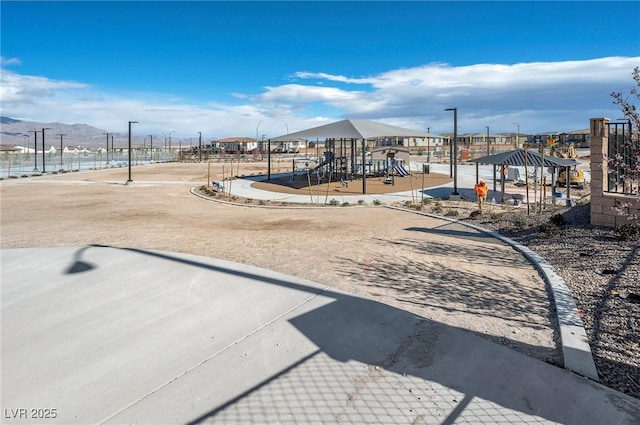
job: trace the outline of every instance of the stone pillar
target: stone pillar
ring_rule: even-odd
[[[592,118],[590,121],[590,163],[591,181],[590,185],[591,191],[591,224],[596,225],[605,225],[605,217],[610,213],[604,209],[609,208],[604,206],[604,193],[608,188],[608,165],[607,161],[608,145],[608,128],[609,118]]]

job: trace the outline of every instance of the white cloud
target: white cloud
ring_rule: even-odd
[[[0,56],[0,66],[20,65],[22,63],[20,59],[16,58],[7,58]]]
[[[394,69],[380,74],[357,78],[318,72],[295,72],[296,83],[265,87],[262,93],[249,96],[240,92],[231,93],[235,103],[225,103],[215,100],[202,105],[182,99],[179,93],[161,95],[148,93],[120,94],[101,92],[84,83],[54,80],[38,76],[27,76],[2,70],[2,86],[0,92],[3,114],[15,118],[46,122],[82,122],[112,131],[125,131],[128,120],[140,121],[134,128],[139,132],[159,134],[175,131],[174,135],[188,137],[201,131],[209,137],[245,136],[254,138],[257,132],[272,137],[318,125],[346,117],[374,119],[419,130],[430,126],[432,132],[447,132],[452,130],[451,113],[442,109],[457,106],[459,133],[484,132],[487,125],[492,132],[515,131],[514,122],[520,123],[522,133],[587,128],[591,117],[606,116],[618,118],[619,113],[610,96],[613,91],[627,92],[633,84],[631,74],[634,67],[640,65],[640,58],[609,57],[582,61],[521,63],[511,65],[497,64],[481,64],[458,67],[437,63],[411,68]]]
[[[82,89],[88,86],[81,83],[52,80],[45,77],[35,76],[25,76],[3,69],[0,78],[0,100],[3,104],[3,108],[13,104],[28,103],[37,104],[38,98],[46,98],[55,97],[58,92],[62,90],[73,89]]]

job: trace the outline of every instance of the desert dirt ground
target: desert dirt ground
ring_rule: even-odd
[[[1,221],[1,248],[45,247],[101,245],[172,251],[218,258],[265,268],[307,279],[400,308],[428,318],[473,332],[529,355],[558,364],[562,363],[556,330],[555,313],[543,280],[522,255],[503,243],[464,226],[435,218],[373,205],[329,208],[280,209],[230,205],[193,195],[190,189],[223,177],[221,163],[167,163],[132,167],[134,184],[126,185],[127,167],[0,181]],[[238,174],[250,175],[266,171],[266,163],[241,163]]]

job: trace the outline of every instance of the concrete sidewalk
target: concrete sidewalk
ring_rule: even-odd
[[[434,423],[550,423],[583,424],[636,423],[640,415],[640,401],[460,329],[425,319],[381,303],[335,291],[315,283],[262,269],[204,257],[164,252],[91,246],[82,248],[12,249],[0,251],[2,266],[2,393],[3,423],[149,423]]]
[[[225,182],[226,190],[230,190],[231,194],[239,197],[293,203],[313,203],[318,202],[324,205],[325,196],[299,195],[267,191],[251,187],[254,182],[267,180],[267,175],[261,175],[248,178],[240,178],[229,182]],[[356,203],[360,200],[371,203],[375,200],[385,203],[411,201],[422,196],[422,192],[419,188],[413,191],[381,194],[349,195],[337,196],[333,193],[328,199],[334,199],[341,203],[347,202]],[[476,201],[476,195],[473,189],[476,182],[476,165],[458,165],[458,192],[464,199]],[[448,199],[454,187],[453,181],[444,185],[425,189],[423,194],[427,198],[435,198]],[[491,166],[481,165],[479,169],[479,177],[485,180],[493,188],[493,178]],[[449,164],[430,164],[431,172],[449,175]],[[509,189],[504,199],[510,199],[511,195],[519,195],[522,199],[522,203],[526,203],[525,189]],[[488,200],[502,201],[499,181],[496,186],[496,191],[490,190]],[[534,193],[531,189],[529,202],[533,204],[539,199],[534,198]],[[566,198],[561,198],[558,202],[566,203]],[[272,174],[273,178],[277,174]],[[549,198],[551,194],[549,189]]]

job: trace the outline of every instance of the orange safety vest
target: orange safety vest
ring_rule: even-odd
[[[488,187],[485,183],[477,183],[474,188],[478,196],[486,197],[488,193],[489,188]]]

